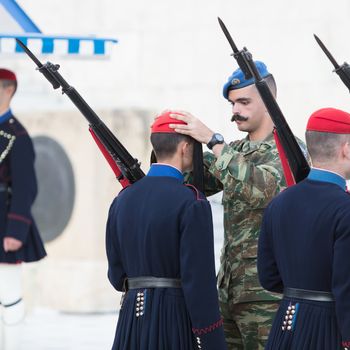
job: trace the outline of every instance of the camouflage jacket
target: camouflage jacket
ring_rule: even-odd
[[[248,138],[225,145],[220,157],[216,159],[214,155],[208,152],[204,154],[205,172],[205,192],[207,196],[223,190],[224,224],[224,244],[221,254],[221,263],[218,280],[222,302],[229,301],[234,303],[265,300],[276,300],[277,296],[266,291],[260,286],[257,273],[257,244],[263,212],[273,197],[286,187],[283,171],[272,133],[266,140],[257,142],[250,142]]]

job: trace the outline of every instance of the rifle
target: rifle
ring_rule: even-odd
[[[87,120],[89,123],[89,130],[103,155],[111,167],[122,187],[126,187],[140,179],[145,175],[141,169],[140,164],[136,158],[133,158],[127,150],[81,96],[74,87],[70,86],[58,71],[61,66],[49,62],[42,64],[38,59],[27,47],[22,41],[16,39],[17,42],[38,67],[38,69],[52,85],[54,89],[62,88],[62,94],[66,94]]]
[[[239,51],[226,27],[220,18],[218,18],[219,24],[231,46],[233,50],[233,56],[236,60],[246,79],[255,78],[255,85],[274,123],[276,132],[282,147],[282,151],[286,152],[286,157],[291,170],[294,182],[298,182],[306,178],[310,170],[308,163],[285,118],[266,82],[260,75],[252,58],[252,54],[248,51],[246,47]],[[292,181],[287,181],[288,185],[292,184]],[[283,160],[280,153],[280,156],[283,163]],[[288,180],[287,175],[286,178]]]
[[[340,66],[326,47],[323,43],[318,37],[318,36],[314,34],[314,37],[317,42],[321,48],[333,65],[335,69],[334,70],[339,76],[340,78],[349,90],[350,92],[350,66],[349,64],[345,62]]]

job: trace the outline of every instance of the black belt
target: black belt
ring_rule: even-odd
[[[148,277],[143,277],[127,278],[126,281],[126,289],[136,289],[157,288],[181,288],[181,279],[165,278],[150,277],[146,276]]]
[[[296,298],[314,301],[331,302],[335,301],[335,300],[331,292],[317,291],[300,289],[292,288],[285,288],[284,292],[284,296],[288,298]]]

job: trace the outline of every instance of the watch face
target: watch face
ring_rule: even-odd
[[[207,145],[209,149],[212,149],[216,144],[220,144],[224,143],[224,139],[222,135],[218,133],[214,133],[212,137],[212,138]]]
[[[216,133],[215,136],[216,140],[219,142],[223,142],[224,140],[223,136],[220,134]]]

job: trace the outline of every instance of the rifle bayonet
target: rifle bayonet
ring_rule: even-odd
[[[42,64],[39,60],[29,49],[22,41],[17,38],[16,37],[16,41],[18,44],[33,61],[37,66],[37,68],[46,78],[52,85],[54,89],[56,89],[60,87],[60,83],[55,78],[55,76],[51,74],[52,70],[56,71],[58,70],[60,66],[58,65],[53,65],[52,63],[48,62],[46,64]]]
[[[222,20],[218,17],[219,24],[221,28],[224,33],[224,34],[229,42],[230,45],[233,50],[234,55],[235,54],[240,52],[239,51],[232,38],[230,34]]]
[[[251,56],[251,55],[248,50],[244,47],[243,50],[239,51],[232,38],[230,34],[222,20],[218,17],[218,21],[221,28],[231,47],[233,51],[232,55],[236,60],[239,66],[243,72],[245,76],[246,81],[247,80],[253,77],[252,73],[249,68],[250,67],[246,64],[246,60],[245,56]]]
[[[317,42],[323,51],[329,59],[335,68],[335,69],[339,69],[340,67],[339,65],[332,55],[323,43],[315,33],[314,36],[314,37]]]
[[[350,68],[349,63],[345,62],[340,66],[334,58],[333,56],[323,43],[318,37],[318,36],[314,34],[315,39],[323,51],[331,62],[335,68],[334,72],[336,72],[340,78],[350,91]]]

